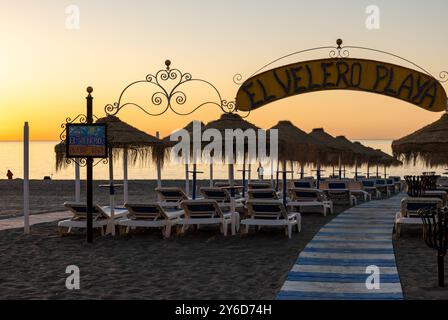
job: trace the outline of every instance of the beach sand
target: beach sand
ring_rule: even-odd
[[[448,258],[445,259],[445,278],[446,288],[438,288],[437,258],[436,251],[430,248],[426,245],[422,236],[422,228],[417,226],[406,226],[402,228],[402,233],[400,239],[394,239],[394,246],[397,266],[399,273],[404,295],[406,299],[417,300],[448,300]]]
[[[302,233],[294,233],[293,239],[288,239],[283,229],[265,229],[245,235],[241,234],[231,237],[223,237],[216,228],[188,232],[183,236],[174,236],[169,239],[163,239],[159,230],[150,231],[118,236],[113,239],[109,236],[97,238],[92,245],[87,245],[84,234],[78,234],[62,237],[58,235],[56,222],[32,226],[32,235],[24,236],[21,229],[0,231],[0,299],[266,299],[274,299],[299,253],[325,223],[333,219],[336,215],[324,217],[320,214],[303,214]],[[68,265],[75,265],[80,268],[81,280],[81,291],[68,291],[65,286],[66,277],[65,270]],[[339,213],[343,208],[336,208]]]

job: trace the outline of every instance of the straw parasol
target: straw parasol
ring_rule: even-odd
[[[393,141],[392,146],[393,153],[396,158],[402,159],[407,163],[413,162],[416,163],[418,159],[424,161],[427,166],[439,166],[448,165],[448,113],[444,113],[440,119],[420,129],[415,132],[400,139]]]
[[[309,134],[309,135],[322,143],[329,149],[327,158],[324,164],[333,165],[340,162],[340,160],[345,164],[352,164],[354,160],[354,152],[352,147],[348,147],[347,144],[339,139],[335,138],[326,132],[325,132],[323,128],[314,128]]]
[[[190,150],[189,159],[184,159],[186,160],[185,167],[185,193],[189,196],[189,173],[193,173],[193,198],[195,198],[196,174],[198,173],[196,169],[196,163],[193,164],[193,171],[189,171],[189,165],[188,160],[193,158],[192,145],[193,147],[194,140],[200,137],[193,137],[193,132],[195,123],[200,125],[201,133],[204,129],[204,122],[192,121],[183,128],[175,131],[161,140],[172,148],[176,143],[176,141],[171,141],[170,137],[174,134],[178,133],[182,130],[186,130],[189,136],[190,140]],[[158,186],[160,187],[162,182],[158,182]],[[211,170],[211,181],[213,174]],[[212,181],[211,184],[212,186]]]

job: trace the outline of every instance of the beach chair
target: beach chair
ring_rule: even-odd
[[[348,183],[348,187],[352,195],[356,197],[358,201],[360,200],[365,202],[370,201],[371,201],[372,197],[370,193],[365,190],[364,189],[362,181],[349,181]]]
[[[390,179],[386,179],[386,184],[388,189],[390,193],[391,194],[395,194],[399,192],[397,186],[394,181],[395,180],[388,178]]]
[[[289,238],[291,239],[293,227],[296,226],[299,233],[301,230],[301,216],[299,212],[289,213],[281,202],[273,200],[269,201],[252,200],[248,200],[247,204],[248,214],[249,218],[241,221],[241,224],[246,226],[245,231],[248,234],[250,226],[256,226],[259,230],[261,227],[270,226],[285,227],[285,231]]]
[[[391,195],[390,190],[387,185],[387,183],[385,179],[375,179],[375,186],[380,193],[381,195],[381,197],[388,197]]]
[[[58,227],[61,234],[64,234],[63,230],[67,228],[67,234],[71,232],[73,228],[86,229],[87,227],[87,203],[65,202],[64,207],[68,209],[73,215],[72,219],[63,220],[58,223]],[[105,235],[105,230],[111,222],[111,208],[107,206],[102,207],[96,204],[93,208],[93,229],[100,229],[101,235]],[[112,226],[112,228],[117,221],[124,218],[128,213],[127,208],[116,207],[118,208],[114,208],[114,220]]]
[[[398,238],[400,237],[401,231],[401,227],[403,224],[414,225],[424,225],[418,213],[419,209],[437,209],[442,207],[443,203],[441,199],[437,198],[424,198],[406,197],[401,200],[401,206],[400,211],[396,213],[395,220],[395,230]]]
[[[370,194],[371,199],[380,199],[381,197],[381,192],[376,188],[375,184],[375,180],[367,179],[368,180],[363,180],[361,181],[363,190],[364,190]]]
[[[205,187],[200,189],[200,193],[203,195],[204,199],[214,200],[217,201],[221,209],[225,213],[231,211],[231,197],[229,191],[226,189]],[[244,214],[244,201],[247,200],[243,198],[235,199],[235,210],[240,214]],[[239,220],[236,224],[237,228],[237,231],[239,231]]]
[[[230,186],[231,185],[227,182],[215,182],[214,186],[217,188],[225,188]],[[237,199],[242,198],[241,191],[241,189],[236,188],[235,191],[235,199]]]
[[[179,221],[179,218],[184,214],[183,210],[163,208],[159,203],[136,204],[126,203],[124,207],[129,211],[128,218],[119,221],[118,225],[126,228],[126,234],[132,229],[139,228],[162,228],[162,233],[166,238],[170,238],[172,227],[176,225]]]
[[[427,198],[438,198],[442,200],[442,206],[446,206],[448,201],[448,195],[447,191],[439,190],[427,190],[423,192],[422,197]]]
[[[351,206],[355,206],[357,204],[357,200],[355,196],[351,192],[348,187],[348,183],[345,181],[341,181],[325,181],[320,184],[320,189],[323,190],[326,196],[329,200],[333,201],[333,203],[342,204]]]
[[[228,226],[231,225],[232,236],[236,233],[236,224],[239,220],[239,216],[238,212],[228,212],[224,213],[219,206],[216,200],[204,199],[202,200],[186,200],[182,201],[181,206],[185,213],[183,218],[180,218],[178,224],[182,226],[181,232],[183,233],[187,230],[189,226],[194,225],[198,226],[205,225],[219,225],[224,236],[227,236]]]
[[[331,215],[333,212],[333,205],[332,201],[327,199],[323,191],[318,189],[298,188],[293,188],[289,190],[290,194],[291,201],[287,205],[291,208],[299,208],[299,212],[301,212],[301,208],[305,207],[310,208],[319,207],[325,217],[328,211]]]
[[[248,190],[248,199],[251,200],[276,200],[280,201],[278,193],[273,189],[251,189],[253,190]]]
[[[158,202],[162,207],[167,208],[180,208],[180,203],[185,200],[186,200],[190,199],[188,197],[182,189],[178,187],[159,187],[161,188],[156,188],[155,190],[159,197],[160,201]]]
[[[403,184],[401,180],[401,177],[399,176],[390,176],[389,179],[392,179],[395,185],[397,192],[401,192],[403,189]]]
[[[314,188],[316,187],[315,183],[313,179],[300,179],[302,180],[294,181],[293,180],[292,187],[293,188]]]
[[[268,189],[272,189],[274,187],[268,182],[251,182],[249,183],[248,184],[248,190]]]

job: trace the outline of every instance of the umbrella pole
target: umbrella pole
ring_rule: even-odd
[[[193,164],[192,181],[192,199],[195,200],[196,198],[196,189],[197,171],[197,164],[195,163]]]
[[[338,163],[339,169],[339,180],[343,179],[342,178],[342,158],[340,154],[339,155]]]
[[[304,165],[302,162],[300,172],[300,179],[304,179]]]
[[[355,158],[355,181],[359,180],[358,179],[358,167],[357,158]]]
[[[283,182],[282,191],[283,199],[283,203],[286,207],[286,199],[287,191],[286,193],[287,181],[287,177],[286,164],[286,160],[283,160],[282,167]]]
[[[294,181],[294,164],[291,160],[291,181]]]
[[[276,190],[278,193],[279,189],[279,161],[277,161],[277,165],[276,176]]]
[[[110,220],[108,228],[109,228],[112,235],[114,236],[115,234],[114,215],[115,217],[115,193],[114,180],[113,163],[113,159],[112,148],[109,148],[109,184],[110,206]]]
[[[335,167],[336,166],[332,165],[332,174],[333,180],[335,177]]]
[[[161,174],[161,163],[160,159],[157,159],[157,165],[156,163],[157,169],[157,187],[160,188],[162,187]],[[160,138],[160,133],[158,132],[156,132],[156,136],[159,140]]]
[[[232,221],[231,225],[232,231],[232,235],[235,235],[236,231],[235,224],[236,226],[235,219],[236,219],[235,208],[236,207],[235,202],[234,173],[234,165],[233,163],[229,163],[228,170],[229,168],[229,177],[230,193],[231,197],[230,201],[231,205],[231,216]]]
[[[186,176],[185,181],[185,192],[188,197],[189,195],[189,165],[187,162],[185,165],[185,172]]]
[[[80,201],[80,167],[78,162],[75,162],[75,202],[79,203]]]
[[[251,182],[251,164],[249,161],[248,166],[248,177],[247,181],[248,179],[248,184],[252,183]]]
[[[371,178],[370,177],[370,164],[368,161],[367,166],[367,179]]]
[[[344,164],[343,169],[343,176],[345,180],[346,177],[346,167]]]
[[[316,173],[317,182],[316,184],[318,190],[320,188],[321,172],[321,165],[319,159],[317,163],[317,168]]]
[[[125,149],[123,151],[123,199],[124,203],[127,203],[128,201],[128,151],[129,150]]]
[[[272,160],[270,162],[270,174],[271,174],[270,178],[271,186],[274,186],[274,166]]]
[[[211,161],[210,166],[210,188],[214,187],[213,186],[213,179],[214,181],[213,174],[213,164]]]
[[[246,156],[244,153],[243,157],[243,161],[242,178],[242,197],[246,196],[245,195],[246,187]]]
[[[387,167],[388,166],[384,165],[384,179],[387,179]]]
[[[376,168],[376,177],[379,178],[379,166],[377,163]]]

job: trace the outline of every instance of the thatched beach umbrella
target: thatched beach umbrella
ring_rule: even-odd
[[[355,179],[357,179],[357,168],[359,164],[368,163],[373,155],[367,148],[360,144],[354,143],[349,140],[344,136],[339,136],[335,139],[341,144],[339,145],[343,146],[348,149],[352,150],[353,158],[354,158],[355,172]],[[339,162],[339,176],[341,179],[342,165],[341,161],[339,161]]]
[[[403,160],[408,163],[412,162],[416,163],[418,159],[424,161],[427,166],[444,166],[448,165],[448,113],[444,113],[440,119],[400,139],[393,141],[392,148],[394,156]]]
[[[221,154],[225,155],[224,147],[226,142],[225,137],[225,130],[228,129],[235,130],[240,129],[244,131],[251,129],[257,132],[260,128],[249,122],[243,119],[240,115],[231,113],[224,113],[219,119],[209,122],[204,128],[204,130],[211,129],[215,129],[219,131],[223,139],[222,142],[223,149]],[[237,152],[234,152],[234,158],[243,157],[243,195],[245,190],[245,179],[246,165],[247,147],[242,154],[237,154]],[[234,189],[234,164],[230,160],[229,167],[229,181],[230,187]],[[232,195],[233,195],[235,190],[231,188]],[[256,136],[257,141],[258,143],[258,136]]]
[[[379,156],[376,161],[377,169],[377,174],[375,175],[379,176],[379,165],[383,165],[384,167],[384,178],[387,178],[387,168],[390,167],[394,167],[402,165],[403,163],[395,158],[379,149],[375,149],[374,152],[376,152]]]
[[[197,137],[193,134],[195,123],[200,129],[201,136],[204,129],[204,122],[192,121],[183,128],[179,130],[175,131],[170,135],[162,139],[167,145],[174,146],[176,143],[176,141],[171,141],[171,136],[178,134],[181,130],[185,130],[188,134],[190,141],[190,153],[185,160],[185,191],[188,196],[190,192],[189,187],[189,174],[192,173],[193,175],[193,185],[192,187],[193,191],[192,198],[194,199],[196,195],[196,176],[198,172],[196,168],[196,162],[193,158],[193,169],[191,172],[189,169],[189,161],[193,156],[193,149],[194,139],[200,141],[201,137]],[[210,186],[212,186],[213,174],[211,166],[210,173]]]
[[[308,134],[325,145],[330,151],[325,164],[335,165],[337,162],[339,165],[352,163],[354,153],[352,149],[347,147],[346,145],[329,134],[325,132],[323,128],[315,128]],[[320,181],[320,166],[323,162],[319,162],[317,166],[317,176],[318,184]]]

